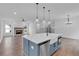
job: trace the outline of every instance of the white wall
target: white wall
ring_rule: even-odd
[[[3,36],[7,36],[14,35],[14,27],[20,26],[16,24],[18,24],[20,23],[14,20],[16,19],[8,18],[1,18],[1,39]],[[5,31],[5,24],[10,25],[11,25],[11,33],[6,34]]]
[[[55,32],[58,33],[63,33],[63,37],[65,37],[75,39],[79,39],[79,17],[74,17],[76,18],[70,18],[70,19],[72,22],[72,24],[69,24],[69,25],[65,23],[67,19],[62,18],[64,19],[55,19]],[[0,30],[1,34],[0,32],[1,36],[3,35],[4,36],[8,35],[4,33],[4,25],[7,24],[11,24],[12,26],[12,33],[11,33],[13,36],[14,32],[14,27],[23,27],[21,20],[20,23],[18,20],[18,22],[13,19],[9,18],[2,18],[4,19],[0,19],[2,20],[0,24],[1,25],[0,28],[1,32]],[[35,30],[38,30],[36,28],[36,24],[34,24],[34,26],[32,22],[28,23],[31,24],[28,26],[30,26],[29,28],[29,32],[34,33],[38,32]],[[41,29],[38,29],[41,33],[42,31],[39,30]],[[27,22],[24,23],[27,24]],[[41,26],[42,26],[42,25],[41,24]],[[32,30],[31,31],[31,29],[32,29]]]
[[[56,24],[55,28],[55,32],[58,33],[63,33],[63,37],[65,37],[75,39],[79,39],[79,17],[74,17],[76,18],[70,18],[70,19],[72,22],[72,24],[69,24],[69,25],[65,23],[67,19],[59,19],[55,20],[56,23],[55,26]]]
[[[0,43],[1,41],[1,18],[0,20]]]
[[[22,27],[23,28],[26,24],[28,26],[28,30],[30,31],[27,31],[31,34],[35,33],[36,32],[35,29],[36,29],[33,23],[32,22],[28,22],[28,21],[23,23],[22,20],[19,20],[11,18],[1,18],[1,32],[0,30],[1,34],[2,35],[0,35],[2,40],[3,36],[14,36],[14,27]],[[11,33],[6,34],[5,31],[5,24],[11,25]]]
[[[40,22],[40,23],[42,27],[41,21],[43,21],[43,11],[42,7],[45,6],[46,6],[46,13],[45,11],[46,17],[46,21],[48,21],[49,20],[48,15],[47,9],[48,11],[50,8],[52,15],[52,20],[54,16],[54,19],[56,23],[55,32],[58,33],[63,33],[63,36],[66,37],[72,38],[75,39],[79,39],[79,4],[72,4],[74,3],[68,4],[63,4],[65,3],[61,4],[56,4],[50,3],[52,4],[39,4],[39,16],[38,14]],[[22,27],[23,26],[21,21],[19,19],[17,20],[18,19],[13,19],[13,18],[18,17],[17,18],[23,17],[20,19],[24,18],[26,20],[34,21],[35,19],[35,14],[36,16],[35,11],[36,13],[35,8],[35,4],[28,4],[24,3],[26,4],[0,4],[0,18],[1,16],[5,19],[3,19],[1,18],[0,20],[3,20],[1,21],[2,25],[1,23],[1,35],[6,35],[2,32],[4,32],[4,27],[3,29],[4,25],[4,22],[3,24],[2,21],[9,24],[12,24],[12,31],[14,26],[16,27],[20,27],[18,26]],[[67,14],[71,14],[72,15],[69,15],[73,17],[69,19],[73,22],[73,23],[69,25],[65,24],[66,19],[65,18]],[[44,30],[40,29],[42,30],[38,29],[36,29],[36,25],[34,28],[32,27],[33,28],[33,32],[37,30],[41,32]],[[14,8],[17,13],[16,16],[13,14],[14,10]],[[8,16],[9,18],[4,18],[4,17]],[[11,18],[9,17],[14,17],[12,18]],[[12,32],[13,34],[13,31]]]

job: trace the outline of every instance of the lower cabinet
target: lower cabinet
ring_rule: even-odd
[[[40,43],[42,44],[37,44],[27,39],[23,38],[23,43],[24,55],[27,56],[49,56],[49,45],[50,41],[49,40],[45,42]]]
[[[40,46],[40,56],[50,56],[49,52],[50,42],[50,41],[46,43],[44,43],[44,44]]]
[[[28,44],[29,44],[27,39],[23,38],[23,55],[26,56],[28,55]]]
[[[30,41],[29,40],[29,44],[28,47],[29,45],[28,49],[29,53],[28,56],[39,56],[40,54],[40,46]]]
[[[51,55],[56,51],[59,49],[60,45],[58,41],[50,45],[50,41],[47,42],[40,45],[28,40],[29,39],[23,38],[23,43],[24,55],[27,56],[47,56]]]
[[[51,55],[58,50],[59,46],[58,41],[50,45],[50,55]]]

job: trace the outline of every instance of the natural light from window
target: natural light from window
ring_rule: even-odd
[[[5,25],[5,33],[10,33],[11,29],[11,26],[9,25]]]

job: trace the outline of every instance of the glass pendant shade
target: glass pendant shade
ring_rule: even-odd
[[[13,14],[16,15],[16,11],[14,11]]]
[[[50,17],[50,10],[48,10],[49,16],[48,25],[51,24]]]
[[[26,24],[25,25],[25,21],[26,20],[22,19],[22,23],[24,28]]]
[[[37,18],[36,21],[37,22],[40,20]]]
[[[48,25],[51,24],[50,20],[49,22],[48,20]]]
[[[40,3],[36,3],[36,20],[34,21],[38,22],[39,21],[38,16],[38,4]]]
[[[43,20],[45,20],[45,7],[43,7]]]
[[[45,24],[46,23],[45,18],[45,7],[43,7],[43,19],[42,23]]]

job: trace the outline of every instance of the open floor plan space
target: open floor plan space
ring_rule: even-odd
[[[78,48],[79,44],[79,3],[0,3],[0,56],[79,56],[79,46]]]

